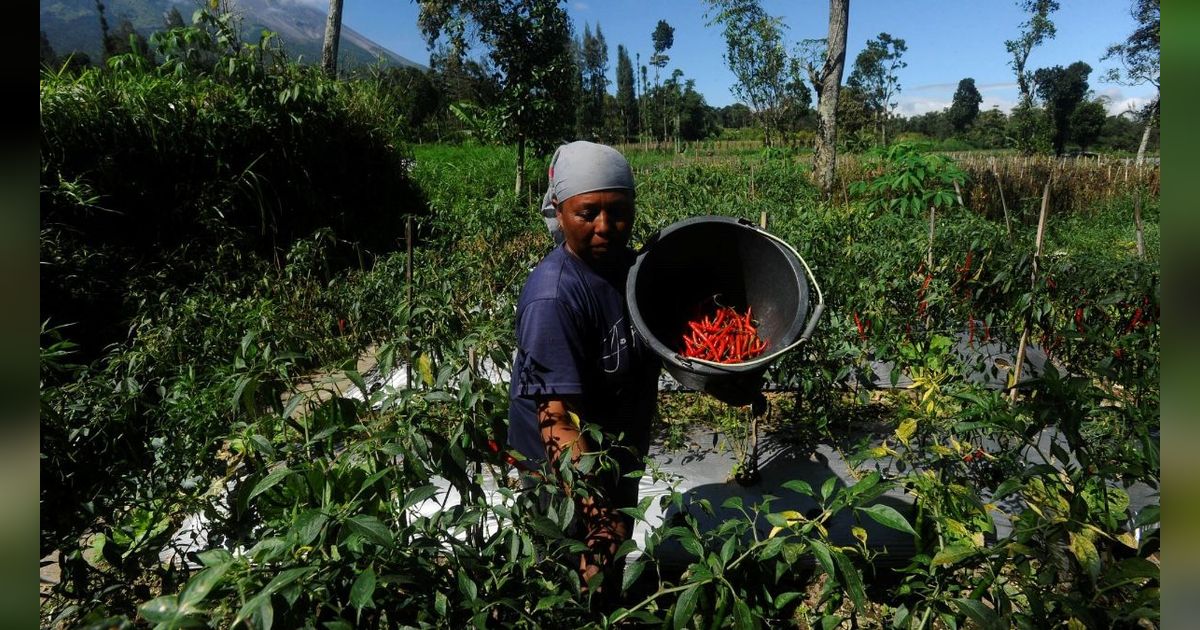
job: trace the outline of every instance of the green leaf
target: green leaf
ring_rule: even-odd
[[[346,520],[351,530],[381,545],[390,545],[394,539],[390,529],[376,517],[369,515],[357,515]]]
[[[870,505],[872,506],[856,508],[860,511],[864,512],[874,520],[879,523],[890,528],[916,536],[916,533],[904,516],[892,507],[882,504]]]
[[[211,567],[216,566],[230,562],[234,560],[233,556],[226,549],[216,548],[197,553],[197,558],[207,567]]]
[[[318,510],[307,510],[297,517],[293,531],[295,535],[295,544],[301,546],[308,545],[315,540],[328,520],[328,516]]]
[[[800,592],[790,591],[789,592],[785,592],[775,596],[774,603],[775,608],[782,611],[788,604],[804,594]]]
[[[860,573],[847,556],[840,552],[833,552],[833,556],[837,563],[840,574],[840,582],[845,586],[856,609],[861,611],[865,607],[866,601],[866,597]]]
[[[817,559],[821,566],[831,578],[836,578],[836,575],[830,549],[823,542],[816,540],[811,540],[810,544]]]
[[[738,599],[735,604],[734,609],[734,627],[738,630],[752,630],[756,627],[753,617],[749,608],[744,600]]]
[[[165,595],[144,603],[138,608],[139,614],[147,620],[154,623],[161,624],[169,624],[173,621],[177,620],[180,616],[177,599],[175,595]]]
[[[1135,557],[1123,560],[1115,565],[1112,570],[1106,572],[1103,578],[1103,590],[1109,589],[1123,585],[1138,582],[1145,579],[1159,579],[1160,575],[1159,567],[1145,558]]]
[[[646,568],[647,562],[640,559],[639,560],[627,566],[622,579],[622,591],[627,591],[637,580]]]
[[[676,603],[672,621],[673,626],[676,630],[689,627],[692,619],[692,614],[695,608],[700,592],[701,584],[696,584],[683,592]]]
[[[955,603],[959,608],[961,612],[974,621],[982,628],[996,628],[1000,626],[999,622],[1000,620],[996,612],[978,600],[962,598],[953,598],[951,601]]]
[[[407,494],[401,506],[401,510],[406,510],[416,504],[429,498],[438,492],[438,488],[432,484],[427,484],[411,491]]]
[[[1070,549],[1080,564],[1087,572],[1093,582],[1097,579],[1100,569],[1100,560],[1098,551],[1094,544],[1092,530],[1086,530],[1077,533],[1070,532]]]
[[[447,613],[448,600],[444,593],[438,591],[435,596],[435,610],[440,617],[446,617]]]
[[[204,569],[191,578],[179,596],[179,600],[181,608],[192,608],[198,605],[221,579],[233,564],[232,559],[226,563]]]
[[[459,589],[467,598],[470,602],[477,598],[477,587],[475,583],[465,571],[460,569],[458,573],[457,578]]]
[[[246,501],[250,501],[259,495],[267,491],[293,472],[285,465],[270,473],[256,484],[249,495]]]
[[[680,542],[684,549],[693,555],[703,559],[705,555],[704,549],[699,540],[693,535],[689,535],[682,538]]]
[[[366,571],[362,572],[355,581],[350,592],[350,603],[359,611],[364,608],[370,608],[374,607],[373,596],[376,586],[376,575],[372,567],[368,567]]]
[[[951,565],[976,554],[977,549],[968,543],[962,542],[958,542],[945,547],[936,554],[931,561],[931,567],[947,565]]]
[[[813,489],[809,483],[803,480],[790,480],[782,484],[782,487],[807,496],[814,496],[814,492]]]
[[[827,499],[832,496],[837,480],[837,476],[831,476],[821,486],[821,499]]]

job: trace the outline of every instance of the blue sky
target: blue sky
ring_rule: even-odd
[[[1015,103],[1018,94],[1003,41],[1017,36],[1020,23],[1026,19],[1012,0],[851,0],[845,81],[855,56],[869,39],[883,32],[905,40],[908,49],[903,58],[909,65],[898,73],[902,89],[897,109],[902,116],[947,108],[960,78],[972,77],[984,97],[983,108],[997,106],[1006,111]],[[632,54],[640,51],[643,64],[652,52],[651,33],[660,18],[675,27],[675,41],[665,75],[679,67],[712,106],[723,106],[736,102],[729,88],[735,82],[722,57],[726,47],[719,28],[707,26],[704,3],[699,0],[570,0],[565,4],[578,33],[585,24],[601,26],[609,47],[611,91],[615,91],[616,47],[622,43]],[[1108,45],[1124,40],[1136,25],[1129,14],[1130,0],[1061,0],[1061,9],[1052,16],[1057,28],[1057,37],[1032,51],[1029,68],[1066,65],[1081,59],[1093,67],[1090,83],[1095,94],[1110,97],[1109,112],[1116,113],[1148,101],[1154,95],[1153,86],[1124,86],[1101,82],[1101,74],[1116,63],[1099,61]],[[417,3],[403,0],[345,0],[343,23],[403,56],[427,64],[429,53],[416,25]],[[767,12],[784,20],[789,47],[801,39],[825,37],[827,28],[828,2],[824,0],[762,0]],[[299,0],[326,8],[328,0]]]

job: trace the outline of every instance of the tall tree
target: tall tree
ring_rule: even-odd
[[[1022,102],[1031,102],[1033,97],[1032,76],[1026,69],[1028,58],[1034,48],[1049,39],[1053,39],[1056,34],[1056,28],[1049,15],[1060,8],[1057,0],[1017,0],[1017,5],[1031,17],[1021,25],[1021,31],[1017,39],[1005,41],[1006,49],[1011,56],[1010,67],[1014,70],[1018,84],[1019,96]]]
[[[501,79],[500,101],[494,114],[507,139],[515,142],[517,150],[515,189],[518,194],[523,190],[527,144],[540,154],[567,136],[574,107],[573,99],[563,97],[574,93],[575,64],[570,52],[571,35],[569,18],[557,0],[420,0],[419,24],[430,47],[443,33],[449,37],[458,51],[466,50],[466,27],[468,22],[475,23],[479,39],[491,50],[489,54]]]
[[[876,38],[868,41],[865,48],[857,56],[847,84],[860,90],[865,99],[866,106],[876,121],[876,126],[882,145],[887,143],[886,127],[891,112],[895,105],[892,99],[900,93],[900,86],[897,71],[907,66],[901,57],[907,49],[904,39],[894,38],[885,32],[879,34]]]
[[[1155,87],[1155,97],[1142,114],[1145,121],[1136,161],[1139,165],[1143,160],[1152,128],[1158,124],[1160,96],[1160,0],[1134,0],[1130,11],[1138,26],[1128,37],[1125,42],[1109,46],[1102,60],[1117,58],[1125,69],[1112,68],[1105,75],[1105,80],[1126,85],[1140,85],[1148,83]]]
[[[675,29],[664,20],[659,19],[652,34],[652,42],[654,51],[648,63],[656,68],[655,73],[656,98],[655,102],[657,114],[662,119],[662,139],[665,140],[668,134],[667,129],[667,110],[662,100],[664,92],[658,89],[661,85],[660,78],[660,70],[666,66],[670,59],[666,52],[673,47]]]
[[[727,47],[724,55],[727,65],[737,79],[732,89],[738,100],[748,103],[759,119],[763,127],[765,146],[772,146],[772,132],[778,132],[787,82],[788,60],[782,38],[783,23],[780,19],[767,14],[757,0],[708,0],[709,7],[714,12],[709,25],[722,24]]]
[[[627,141],[637,136],[637,124],[638,118],[633,67],[626,48],[622,45],[618,45],[617,54],[617,90],[616,101],[622,123],[622,141]]]
[[[849,0],[830,0],[828,36],[826,40],[808,40],[802,44],[807,51],[802,56],[818,99],[818,125],[814,146],[814,164],[813,171],[819,188],[827,198],[832,195],[835,176],[837,135],[836,131],[838,94],[844,70],[848,21]]]
[[[329,4],[322,53],[322,69],[329,77],[336,77],[337,71],[338,52],[342,17],[343,0],[329,0]]]
[[[580,130],[583,135],[592,139],[597,138],[603,125],[605,114],[604,109],[607,90],[608,50],[599,23],[593,36],[589,26],[585,23],[583,35],[579,48],[579,61],[581,81],[582,106],[580,120]]]
[[[982,97],[976,86],[973,78],[963,78],[959,83],[953,97],[952,103],[948,112],[951,124],[956,132],[963,132],[973,123],[978,116]]]
[[[1038,69],[1033,75],[1037,94],[1043,101],[1052,121],[1054,130],[1053,144],[1056,155],[1062,155],[1067,140],[1070,134],[1070,119],[1077,106],[1081,103],[1088,92],[1088,77],[1092,68],[1084,62],[1078,61],[1065,68],[1058,66]]]
[[[1079,145],[1081,151],[1087,151],[1101,135],[1107,116],[1104,100],[1091,100],[1080,103],[1070,115],[1070,138]]]

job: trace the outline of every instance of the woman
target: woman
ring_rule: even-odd
[[[582,141],[560,146],[551,161],[546,199],[561,233],[560,245],[535,267],[524,286],[517,305],[517,348],[510,391],[509,443],[535,465],[548,462],[549,480],[571,493],[557,472],[563,456],[577,462],[582,454],[599,450],[581,430],[594,423],[605,433],[622,437],[615,443],[602,445],[619,466],[587,479],[596,491],[590,498],[575,501],[581,533],[589,552],[581,555],[579,570],[583,582],[603,571],[605,589],[611,597],[619,589],[622,564],[613,560],[617,547],[632,534],[633,519],[616,510],[637,505],[638,481],[624,476],[643,467],[655,405],[659,361],[631,332],[625,298],[625,280],[636,255],[628,245],[636,213],[633,176],[627,160],[611,147]]]

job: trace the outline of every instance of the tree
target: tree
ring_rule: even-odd
[[[959,83],[948,112],[951,124],[956,132],[963,132],[973,123],[979,114],[979,106],[982,101],[982,97],[976,86],[973,78],[964,78]]]
[[[836,157],[836,132],[838,95],[845,63],[849,0],[830,0],[828,37],[824,42],[809,40],[802,43],[806,50],[802,57],[811,81],[817,94],[819,119],[814,149],[814,165],[813,170],[818,186],[826,198],[832,195],[835,175]]]
[[[1079,145],[1081,151],[1087,151],[1100,136],[1103,130],[1107,114],[1104,100],[1093,100],[1080,103],[1070,115],[1070,138]]]
[[[1134,0],[1131,13],[1137,23],[1137,27],[1124,43],[1110,45],[1101,60],[1116,58],[1123,64],[1124,72],[1114,67],[1105,74],[1105,80],[1128,85],[1138,85],[1149,83],[1155,87],[1155,97],[1144,113],[1145,123],[1137,154],[1137,164],[1142,163],[1152,128],[1158,124],[1160,93],[1160,0]]]
[[[337,74],[338,51],[340,36],[343,0],[329,0],[329,7],[322,51],[322,69],[330,78],[335,78]]]
[[[659,19],[652,34],[652,40],[654,52],[649,61],[650,65],[655,66],[655,85],[657,89],[660,85],[660,70],[666,66],[670,58],[665,52],[673,47],[675,29],[664,20]],[[663,139],[667,136],[666,124],[667,124],[666,112],[661,101],[655,101],[663,122]],[[661,90],[656,90],[657,95],[661,96]]]
[[[57,65],[57,57],[48,39],[46,32],[43,29],[40,33],[40,62],[43,67],[52,67]]]
[[[787,82],[788,60],[782,40],[782,21],[767,14],[756,0],[708,0],[709,7],[717,13],[708,25],[723,24],[727,48],[724,59],[737,80],[733,87],[734,94],[740,101],[747,102],[759,118],[763,127],[765,146],[772,146],[772,131],[779,131],[779,119],[783,112]]]
[[[1032,75],[1025,70],[1028,58],[1033,48],[1056,36],[1056,27],[1048,16],[1059,8],[1059,3],[1055,0],[1018,0],[1017,4],[1026,13],[1030,14],[1030,18],[1021,25],[1021,32],[1017,39],[1005,41],[1006,49],[1011,56],[1010,67],[1014,70],[1018,84],[1020,104],[1032,103],[1033,91],[1031,83]]]
[[[905,40],[891,37],[888,33],[880,33],[876,38],[867,42],[866,48],[857,55],[853,70],[847,82],[848,86],[858,88],[863,96],[868,110],[874,118],[882,145],[887,143],[886,130],[887,121],[895,104],[891,101],[900,91],[900,84],[896,72],[908,65],[900,59],[907,49]]]
[[[623,45],[618,45],[617,54],[617,86],[616,105],[620,114],[622,142],[636,137],[638,119],[634,80],[633,67],[627,51]]]
[[[606,75],[608,67],[607,46],[599,25],[596,26],[596,32],[593,36],[586,22],[579,48],[579,64],[581,79],[581,93],[583,98],[581,102],[580,129],[581,135],[593,139],[598,137],[604,122],[604,108],[608,82]]]
[[[1007,116],[995,105],[993,108],[980,112],[969,132],[968,141],[977,148],[1003,148],[1007,141],[1007,127],[1008,121]]]
[[[1052,122],[1054,131],[1053,144],[1056,155],[1062,155],[1067,140],[1070,135],[1070,116],[1088,93],[1088,77],[1092,68],[1084,62],[1078,61],[1065,68],[1058,66],[1038,69],[1033,76],[1037,94],[1043,101]]]
[[[176,7],[172,6],[169,11],[165,12],[164,17],[164,28],[167,30],[178,28],[185,28],[186,24],[182,16]]]
[[[718,110],[721,126],[728,128],[742,128],[749,127],[753,122],[753,113],[748,106],[742,103],[735,103],[730,105],[723,107]]]
[[[519,194],[523,189],[527,144],[539,153],[544,153],[568,135],[575,101],[568,97],[574,93],[575,64],[570,53],[571,30],[567,14],[556,0],[420,0],[419,25],[430,47],[443,33],[451,40],[455,51],[467,50],[466,24],[473,21],[479,38],[490,50],[489,54],[500,77],[501,90],[498,105],[494,109],[495,120],[506,138],[516,143],[517,153],[515,189]]]

